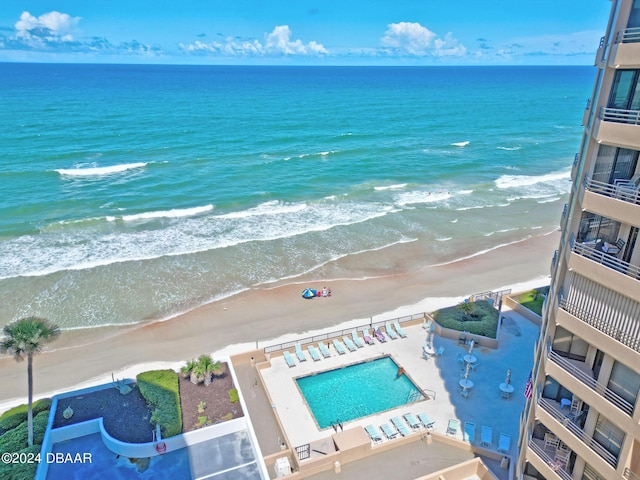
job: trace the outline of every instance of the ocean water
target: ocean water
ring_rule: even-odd
[[[415,241],[421,248],[423,265],[439,264],[556,229],[570,188],[570,167],[582,136],[581,115],[592,85],[592,67],[424,67],[408,68],[161,66],[0,64],[0,324],[28,314],[43,315],[65,328],[128,324],[162,319],[250,288],[265,288],[279,281],[337,272],[342,276],[361,278],[399,245]],[[350,259],[348,272],[336,267]]]

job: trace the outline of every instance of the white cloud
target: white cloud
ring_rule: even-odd
[[[281,55],[314,56],[329,54],[323,45],[313,41],[306,44],[299,39],[291,40],[292,32],[288,25],[275,26],[271,33],[265,34],[264,44],[257,40],[239,40],[230,36],[221,42],[216,41],[208,43],[199,41],[189,44],[179,44],[179,48],[185,52],[196,54],[208,54],[228,56],[277,56]]]
[[[27,11],[24,11],[15,25],[16,36],[29,44],[36,46],[66,42],[73,42],[74,40],[72,33],[79,22],[81,17],[72,17],[68,14],[52,11],[36,17],[31,14]]]
[[[389,24],[387,29],[380,41],[383,46],[390,49],[390,53],[413,56],[461,56],[466,54],[466,48],[455,39],[451,33],[447,33],[444,38],[441,38],[427,28],[418,23],[406,22]]]

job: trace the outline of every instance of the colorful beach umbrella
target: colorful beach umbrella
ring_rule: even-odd
[[[308,288],[304,290],[303,289],[302,296],[303,298],[308,299],[314,298],[317,294],[317,291],[314,289]]]

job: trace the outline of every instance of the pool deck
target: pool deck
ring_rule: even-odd
[[[410,412],[416,414],[424,412],[435,422],[434,431],[445,435],[449,419],[460,419],[461,428],[455,437],[462,440],[464,422],[476,423],[475,445],[479,447],[482,425],[493,429],[492,443],[487,449],[497,451],[499,434],[504,433],[511,437],[510,454],[515,458],[519,426],[519,418],[525,403],[523,393],[532,367],[534,344],[539,335],[539,327],[513,311],[503,308],[503,322],[501,328],[499,349],[475,347],[474,351],[478,364],[477,371],[471,371],[468,378],[475,383],[468,398],[461,397],[459,381],[464,372],[458,361],[458,353],[467,353],[466,348],[454,340],[433,336],[434,349],[444,348],[442,355],[425,359],[422,355],[422,347],[428,335],[421,325],[403,327],[408,337],[366,346],[340,356],[331,345],[331,357],[314,362],[303,345],[307,360],[289,368],[282,356],[273,356],[271,366],[260,371],[265,387],[272,402],[271,407],[280,420],[291,447],[318,441],[326,441],[334,432],[333,428],[319,430],[293,378],[333,369],[385,355],[391,355],[417,385],[428,392],[435,391],[435,399],[421,401],[343,424],[344,430],[358,426],[374,425],[378,427],[392,418]],[[511,383],[515,387],[510,399],[502,399],[499,387],[505,380],[508,368],[512,370]]]

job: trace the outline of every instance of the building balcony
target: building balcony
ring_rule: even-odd
[[[534,467],[539,472],[548,480],[572,480],[571,474],[566,471],[566,468],[557,463],[544,447],[544,441],[533,438],[528,441],[526,458]]]
[[[574,452],[579,456],[586,458],[591,458],[591,462],[598,470],[609,473],[608,478],[614,478],[616,474],[615,469],[618,462],[618,458],[607,450],[568,417],[565,412],[561,411],[556,402],[545,398],[539,398],[538,403],[539,408],[536,411],[539,420],[546,426],[564,443]]]
[[[579,153],[575,153],[574,160],[572,165],[571,174],[571,178],[572,182],[575,182],[576,180],[580,155]]]
[[[593,134],[598,142],[625,148],[640,150],[640,110],[630,110],[602,107],[599,112],[597,121],[595,122]]]
[[[611,254],[596,249],[595,244],[589,243],[577,243],[573,234],[570,241],[570,252],[568,264],[569,269],[595,281],[632,299],[640,299],[640,267],[624,261]]]
[[[626,224],[640,226],[640,191],[632,184],[621,183],[617,184],[610,184],[597,181],[585,176],[584,183],[585,190],[581,202],[582,209],[604,216],[611,218]]]
[[[636,27],[626,29],[618,32],[615,43],[612,47],[609,57],[608,66],[615,68],[636,68],[640,67],[640,28]]]
[[[568,205],[569,204],[565,203],[563,209],[563,210],[560,221],[560,227],[561,231],[564,231],[566,227],[568,215]]]
[[[573,361],[563,357],[554,351],[550,351],[548,355],[549,364],[545,372],[554,378],[584,401],[598,410],[603,410],[598,405],[603,399],[607,401],[609,405],[615,407],[617,412],[616,416],[619,423],[624,424],[630,421],[633,414],[634,406],[613,391],[606,387],[597,383],[589,369],[585,366],[584,362]]]
[[[640,339],[637,333],[636,325],[632,323],[622,324],[599,316],[568,302],[565,298],[561,298],[555,319],[557,324],[573,332],[580,332],[580,336],[587,342],[593,345],[598,345],[599,349],[628,365],[634,365],[639,361],[640,345]]]

